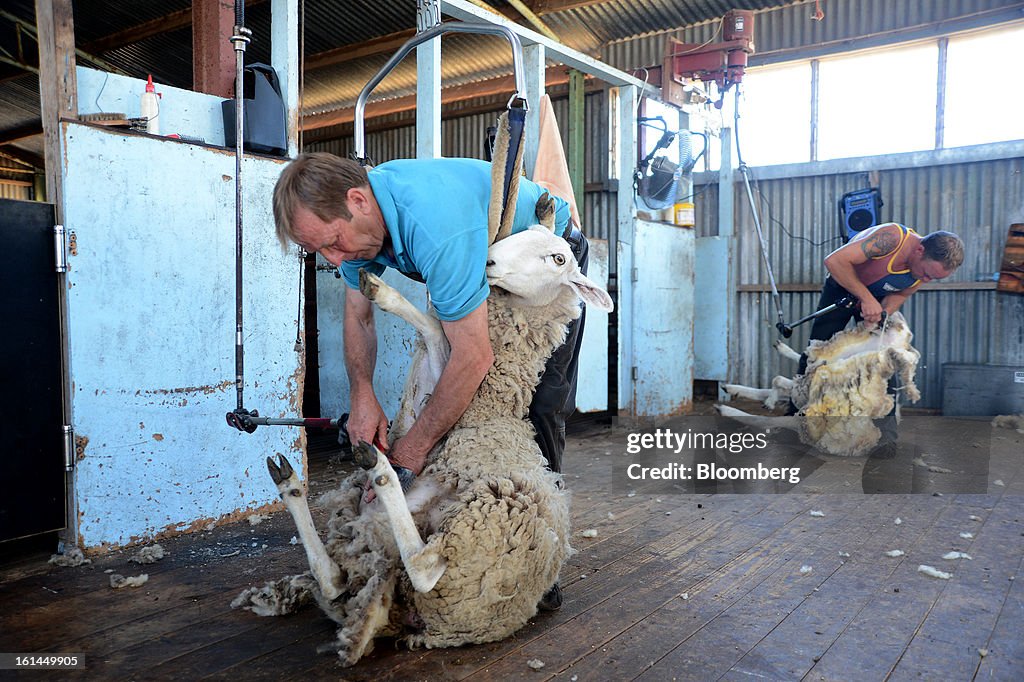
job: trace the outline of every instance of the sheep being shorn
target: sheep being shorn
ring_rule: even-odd
[[[379,450],[363,444],[354,449],[357,461],[370,471],[353,474],[326,501],[332,512],[326,546],[321,543],[311,519],[301,483],[283,456],[269,467],[305,546],[312,572],[245,591],[232,603],[265,615],[286,613],[312,598],[340,626],[333,647],[345,665],[355,664],[379,636],[397,636],[411,646],[441,647],[505,639],[535,615],[538,602],[555,581],[570,551],[568,494],[562,489],[561,477],[546,468],[526,414],[545,362],[565,338],[567,323],[580,315],[579,299],[606,311],[613,305],[607,293],[581,274],[566,241],[539,227],[511,236],[491,247],[486,276],[493,287],[488,302],[489,328],[495,361],[466,412],[428,458],[428,463],[404,497],[392,466]],[[448,356],[439,321],[420,312],[375,276],[361,276],[361,291],[383,308],[409,319],[425,340],[414,364]],[[402,400],[412,419],[439,374],[414,365]],[[368,475],[379,501],[361,505],[362,487]]]
[[[791,399],[799,409],[797,417],[756,418],[730,406],[716,406],[723,416],[742,417],[744,421],[797,430],[803,442],[829,454],[843,456],[862,456],[878,443],[880,433],[872,420],[887,416],[894,408],[894,400],[887,390],[890,378],[899,374],[905,397],[912,403],[921,397],[913,380],[920,354],[911,346],[912,334],[903,316],[895,312],[881,328],[862,324],[851,330],[840,332],[827,341],[812,341],[808,349],[807,372],[792,379],[774,377],[771,389],[757,389],[735,384],[724,384],[723,389],[732,396],[762,400],[769,409]],[[793,355],[787,345],[777,343],[776,348],[787,357]]]

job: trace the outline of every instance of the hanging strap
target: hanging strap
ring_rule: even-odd
[[[488,216],[488,243],[492,244],[506,237],[511,233],[518,193],[519,181],[523,173],[523,159],[524,151],[523,136],[528,106],[525,99],[514,95],[510,101],[507,111],[502,113],[499,118],[492,157],[491,188]]]

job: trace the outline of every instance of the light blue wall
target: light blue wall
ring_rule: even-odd
[[[591,412],[608,410],[608,335],[609,313],[588,307],[578,371],[577,406],[578,412]],[[607,240],[590,239],[588,277],[607,290],[609,263],[609,249]]]
[[[701,379],[727,381],[729,366],[728,322],[729,280],[729,241],[726,236],[699,237],[695,241],[696,265],[694,275],[694,287],[700,294],[694,303],[694,317],[701,322],[694,329],[694,377]]]
[[[350,410],[348,377],[345,369],[342,337],[345,282],[329,272],[319,272],[317,276],[317,304],[320,362],[321,407],[323,416],[336,417]],[[374,381],[377,396],[385,413],[393,418],[398,410],[401,393],[412,357],[415,335],[411,326],[397,317],[374,308],[378,340],[378,352]],[[389,269],[382,278],[401,293],[419,309],[426,309],[426,294],[424,286]],[[318,263],[327,263],[318,255]]]
[[[69,325],[74,432],[87,441],[77,462],[75,486],[79,537],[84,546],[117,545],[206,524],[229,515],[236,516],[278,500],[265,468],[265,457],[285,453],[304,471],[304,436],[297,428],[261,427],[251,436],[227,427],[224,415],[235,408],[234,154],[150,136],[127,135],[69,122],[63,125],[65,227],[75,237],[75,251],[69,258]],[[274,235],[270,196],[282,163],[262,158],[247,158],[243,167],[245,203],[245,406],[265,416],[298,417],[301,392],[301,355],[294,350],[298,300],[296,255],[283,254]]]
[[[666,224],[637,220],[633,247],[633,266],[636,270],[636,278],[632,286],[633,305],[636,311],[632,336],[632,357],[636,366],[632,415],[638,417],[661,417],[689,412],[692,403],[694,307],[694,274],[695,239],[693,230]]]
[[[223,146],[225,142],[223,116],[221,106],[222,99],[204,94],[155,83],[157,92],[161,93],[160,104],[160,135],[165,136],[175,133],[192,138],[198,138],[209,144]],[[141,97],[147,81],[79,66],[76,70],[78,93],[79,114],[88,114],[102,112],[123,114],[128,118],[139,118]]]

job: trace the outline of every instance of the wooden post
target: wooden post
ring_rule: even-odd
[[[577,207],[581,220],[585,226],[585,122],[585,73],[576,69],[570,69],[569,74],[569,118],[568,141],[568,168]]]
[[[234,49],[230,41],[234,25],[234,4],[229,0],[194,0],[192,9],[193,49],[193,90],[225,98],[233,97],[236,60]]]
[[[62,171],[60,144],[60,118],[78,118],[77,102],[76,64],[72,0],[36,0],[37,31],[39,52],[39,71],[41,118],[43,126],[46,175],[46,199],[55,204],[57,223],[63,222],[61,181]]]
[[[63,198],[62,128],[61,119],[78,117],[76,65],[72,0],[36,0],[37,36],[39,51],[39,72],[41,115],[44,137],[45,179],[45,197],[35,197],[40,200],[47,200],[54,205],[55,222],[64,225]],[[62,424],[51,425],[53,429],[72,427],[73,421],[68,324],[68,285],[66,273],[55,273],[61,343],[62,397]],[[75,472],[69,469],[65,474],[65,507],[66,525],[58,537],[67,546],[76,546],[78,538],[78,511],[74,484]]]

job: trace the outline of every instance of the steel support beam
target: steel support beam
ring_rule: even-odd
[[[441,9],[444,14],[468,22],[481,22],[507,27],[518,35],[524,47],[528,45],[537,44],[544,46],[547,59],[565,64],[601,79],[613,86],[629,85],[657,96],[659,90],[628,74],[593,58],[513,22],[479,8],[465,0],[441,0]]]
[[[271,47],[271,63],[278,76],[286,109],[287,121],[287,140],[289,157],[294,158],[299,154],[299,96],[300,74],[299,70],[300,58],[299,13],[298,0],[272,0]]]

